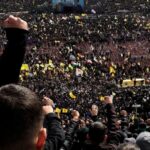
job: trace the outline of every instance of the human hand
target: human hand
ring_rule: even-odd
[[[53,107],[49,105],[46,105],[42,107],[44,115],[46,115],[50,113],[54,113],[54,111]]]
[[[46,96],[43,96],[42,103],[44,105],[49,105],[53,107],[54,105],[54,104],[53,100],[52,100]]]
[[[5,21],[4,19],[3,26],[5,28],[16,28],[26,30],[28,31],[29,30],[28,25],[28,23],[20,18],[19,17],[15,17],[12,15],[10,15]]]
[[[53,110],[54,103],[51,99],[46,96],[43,96],[42,102],[43,108],[43,113],[46,115],[50,113],[54,113],[54,108]]]

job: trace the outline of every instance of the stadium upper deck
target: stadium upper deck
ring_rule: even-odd
[[[85,11],[90,13],[93,8],[97,13],[109,13],[126,12],[138,12],[149,13],[150,11],[150,0],[128,0],[124,1],[118,0],[85,0]],[[36,10],[39,8],[36,6],[41,6],[43,5],[44,7],[43,11],[46,10],[53,11],[52,10],[52,1],[34,0],[8,0],[10,1],[5,0],[1,0],[0,3],[0,12],[20,11],[31,11]],[[45,8],[46,6],[48,8],[46,9]]]

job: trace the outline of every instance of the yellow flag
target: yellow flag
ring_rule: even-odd
[[[99,96],[99,100],[102,101],[104,101],[104,96]]]
[[[53,60],[49,60],[49,61],[48,65],[52,68],[54,68],[55,67],[52,61]]]
[[[70,63],[68,67],[71,71],[72,70],[74,69],[72,65]]]
[[[24,71],[22,70],[29,71],[29,67],[28,64],[22,64],[21,70]]]
[[[66,65],[64,63],[60,63],[60,67],[64,67]]]
[[[46,66],[44,64],[40,64],[40,67],[44,68]]]
[[[73,94],[72,90],[70,93],[69,91],[69,96],[73,99],[74,99],[78,98]]]
[[[56,113],[61,113],[61,109],[57,108],[55,110]]]
[[[75,16],[75,19],[78,20],[80,19],[80,16]]]
[[[116,72],[115,68],[111,66],[110,66],[109,70],[110,74],[115,74]]]
[[[87,16],[87,14],[82,13],[81,15],[82,17]]]
[[[62,113],[68,113],[68,109],[64,108],[62,109]]]

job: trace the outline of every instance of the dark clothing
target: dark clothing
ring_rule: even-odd
[[[90,144],[86,144],[84,148],[82,149],[85,150],[116,150],[116,148],[117,150],[116,145],[110,144],[104,144],[96,145]]]
[[[13,83],[17,83],[19,78],[20,69],[23,62],[23,59],[25,54],[28,31],[20,29],[10,28],[8,28],[4,30],[6,30],[6,34],[8,41],[4,51],[0,58],[0,86],[7,84]]]
[[[122,116],[120,117],[121,121],[121,130],[125,132],[127,132],[128,128],[129,120],[128,122],[128,117],[126,116]]]
[[[73,140],[74,140],[73,132],[74,134],[77,126],[77,123],[72,122],[69,127],[69,132],[67,132],[67,141],[69,141],[66,145],[64,149],[67,150],[85,150],[116,150],[117,148],[118,143],[119,143],[117,134],[117,130],[115,126],[116,118],[116,114],[115,109],[113,105],[114,104],[107,104],[105,108],[106,109],[107,121],[108,119],[107,126],[108,131],[107,133],[108,137],[108,141],[104,144],[105,143],[95,144],[93,143],[87,140],[88,141],[85,141],[86,137],[87,133],[88,135],[88,130],[86,130],[83,132],[81,132],[84,128],[80,131],[78,129],[79,133],[77,134],[77,138],[74,142]],[[98,117],[97,116],[92,120],[97,120]],[[71,143],[72,141],[73,145]]]
[[[44,122],[44,126],[47,130],[47,138],[44,150],[59,150],[63,143],[65,138],[65,136],[63,128],[62,128],[60,119],[53,113],[48,114],[45,118]]]
[[[116,138],[116,134],[115,133],[117,130],[115,126],[116,118],[116,114],[114,106],[111,104],[107,104],[105,108],[106,108],[106,113],[108,122],[107,123],[107,127],[108,131],[107,136],[108,134],[108,140],[106,144],[102,143],[98,144],[94,144],[90,142],[86,142],[83,147],[83,150],[116,150],[117,148],[118,141],[116,140],[119,138]]]
[[[101,121],[101,117],[100,119],[99,116],[91,116],[92,121],[96,122],[97,121]]]
[[[117,130],[115,125],[116,121],[116,117],[117,119],[115,109],[113,104],[107,104],[106,107],[106,113],[108,121],[107,125],[108,131],[108,133],[110,133]]]
[[[19,78],[20,70],[21,66],[23,62],[24,55],[25,55],[27,39],[28,31],[19,29],[9,28],[7,29],[6,30],[6,34],[8,41],[8,42],[2,55],[0,58],[0,86],[7,84],[13,83],[17,83]],[[59,149],[62,144],[64,140],[64,132],[59,119],[58,118],[55,114],[49,114],[45,117],[44,126],[46,127],[47,131],[47,138],[45,146],[45,150],[59,150]]]
[[[73,149],[73,145],[76,132],[77,131],[79,122],[77,121],[75,121],[71,120],[70,124],[66,131],[65,138],[65,140],[63,144],[64,149],[67,150]]]

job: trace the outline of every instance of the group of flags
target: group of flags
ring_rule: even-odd
[[[60,109],[62,108],[56,108],[55,111],[55,113],[59,113],[57,114],[64,113],[65,114],[69,112],[69,110],[65,108]]]

